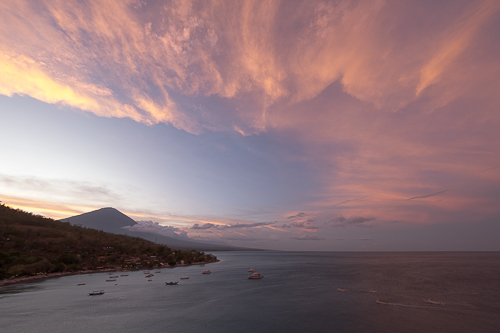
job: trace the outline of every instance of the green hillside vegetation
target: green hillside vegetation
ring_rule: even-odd
[[[164,245],[157,244],[141,238],[119,235],[72,225],[27,212],[0,204],[0,279],[8,278],[14,276],[27,276],[39,274],[112,268],[121,269],[133,269],[174,266],[178,264],[188,264],[198,262],[213,262],[218,259],[214,256],[193,250],[189,251],[174,250]]]

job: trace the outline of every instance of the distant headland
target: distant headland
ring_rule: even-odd
[[[38,279],[94,272],[134,270],[146,268],[173,267],[217,262],[219,260],[214,255],[192,249],[188,250],[174,249],[166,245],[152,242],[143,238],[127,235],[121,235],[54,220],[0,204],[0,286],[18,282],[25,282]],[[112,214],[121,213],[115,210]]]

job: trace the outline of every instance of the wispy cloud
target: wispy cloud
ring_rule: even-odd
[[[305,213],[301,212],[294,215],[288,216],[287,219],[293,219],[291,220],[301,219],[307,216]]]
[[[332,219],[331,222],[333,222],[333,226],[338,227],[344,227],[350,225],[356,225],[358,226],[363,225],[368,222],[373,221],[377,218],[373,217],[352,216],[351,216],[347,218],[341,215],[337,217]]]
[[[419,196],[415,196],[407,199],[408,200],[421,199],[430,197],[435,196],[436,196],[443,193],[447,191],[448,190],[443,190],[439,191],[432,193]]]
[[[251,228],[264,226],[268,226],[274,224],[274,222],[256,222],[252,223],[242,223],[230,224],[226,225],[222,224],[216,225],[212,223],[206,223],[200,226],[198,223],[194,224],[191,228],[191,229],[198,230],[204,230],[213,228],[220,229],[224,229],[245,228]]]
[[[295,240],[312,241],[318,241],[326,239],[321,237],[314,235],[305,234],[300,236],[295,237],[291,238]]]
[[[315,225],[313,225],[314,221],[315,220],[309,219],[308,220],[299,222],[294,221],[294,222],[287,224],[286,223],[281,225],[282,228],[290,228],[307,229],[314,230],[319,229],[319,227]]]

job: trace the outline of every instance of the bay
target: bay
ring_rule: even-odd
[[[0,327],[2,332],[427,332],[500,332],[500,252],[412,252],[390,253],[296,252],[257,251],[253,252],[223,252],[213,253],[222,261],[212,264],[152,270],[151,282],[142,271],[111,273],[119,276],[116,281],[106,282],[110,275],[103,273],[70,276],[29,283],[0,287]],[[250,281],[247,277],[251,267],[264,275],[263,279]],[[87,296],[90,291],[103,289],[105,295]],[[179,285],[164,285],[170,281],[179,281]],[[430,304],[428,300],[438,301],[443,304]],[[210,269],[212,274],[201,274],[206,269]],[[189,276],[189,280],[180,280],[181,276]],[[376,304],[377,299],[388,304]]]

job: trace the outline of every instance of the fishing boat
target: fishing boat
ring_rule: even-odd
[[[248,270],[248,272],[252,272],[252,273],[256,271],[252,268]]]
[[[104,290],[95,291],[95,290],[91,292],[90,291],[89,296],[100,295],[104,294],[105,293]]]
[[[431,304],[438,305],[442,305],[443,303],[439,301],[433,301],[429,299],[427,300],[426,301],[426,302]]]
[[[189,279],[189,276],[184,276],[179,279]]]
[[[203,271],[202,274],[211,274],[211,271],[207,269],[208,270]]]
[[[263,278],[263,275],[261,273],[255,272],[248,276],[248,279],[259,279]]]
[[[342,289],[343,288],[338,288],[337,291],[342,292],[347,292],[347,289],[346,288]]]
[[[176,285],[179,283],[177,282],[165,282],[166,285]]]

